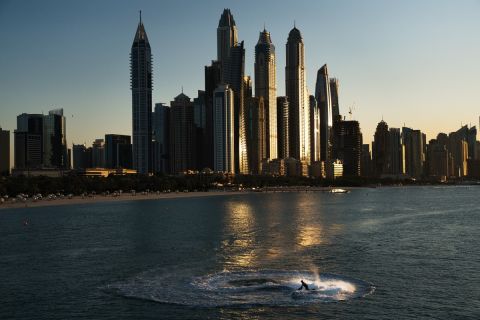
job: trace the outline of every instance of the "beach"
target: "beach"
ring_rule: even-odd
[[[41,200],[33,201],[29,198],[26,202],[18,201],[12,202],[11,199],[0,205],[0,211],[3,209],[26,208],[53,206],[59,206],[85,204],[102,203],[107,202],[130,201],[152,200],[163,199],[191,198],[196,197],[205,197],[231,195],[241,195],[251,193],[248,191],[220,191],[217,190],[205,192],[203,191],[189,192],[153,193],[142,194],[138,192],[135,196],[130,193],[125,193],[115,196],[111,195],[79,196],[74,196],[71,198],[59,198],[52,200],[43,199]]]

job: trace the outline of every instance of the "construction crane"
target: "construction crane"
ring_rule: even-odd
[[[354,112],[356,108],[355,103],[355,101],[350,108],[349,106],[349,111],[348,111],[350,119],[351,121],[353,117],[353,110]]]

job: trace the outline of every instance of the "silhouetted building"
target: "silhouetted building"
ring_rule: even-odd
[[[214,167],[214,152],[213,145],[214,147],[213,126],[214,128],[213,119],[213,94],[215,90],[222,81],[222,73],[221,66],[220,62],[216,61],[212,61],[211,66],[205,66],[205,89],[206,127],[204,140],[205,147],[204,152],[207,162],[206,167],[210,168]]]
[[[23,141],[14,142],[15,147],[18,145],[22,150],[15,148],[15,158],[19,157],[17,162],[15,159],[15,168],[39,168],[44,166],[44,121],[45,116],[42,114],[29,114],[23,113],[17,117],[17,129],[14,134],[14,140],[19,139]],[[21,134],[22,132],[26,134]]]
[[[170,125],[170,107],[162,103],[156,103],[154,113],[153,120],[154,124],[153,128],[154,132],[154,172],[156,173],[165,174],[170,173]]]
[[[339,99],[339,83],[338,79],[334,78],[330,78],[330,90],[331,100],[332,116],[332,120],[334,121],[340,116]]]
[[[95,139],[95,140],[92,144],[92,167],[97,168],[105,168],[105,146],[104,139]]]
[[[389,146],[388,154],[389,160],[388,159],[389,166],[386,173],[397,176],[405,174],[405,147],[402,140],[402,136],[399,128],[389,128],[389,142],[388,146]]]
[[[214,105],[213,120],[214,126],[213,130],[214,136],[214,171],[218,172],[235,173],[234,151],[234,96],[233,92],[228,85],[220,85],[214,92]]]
[[[338,120],[333,123],[332,134],[333,147],[332,150],[332,159],[339,159],[343,165],[343,176],[361,176],[361,163],[362,141],[362,135],[358,121],[350,121]]]
[[[332,113],[330,87],[329,79],[328,74],[327,65],[324,65],[318,70],[317,75],[315,96],[319,107],[320,113],[320,126],[321,148],[320,157],[321,161],[328,161],[331,148],[331,138],[330,136],[333,123],[332,118]]]
[[[29,168],[59,168],[64,169],[68,167],[68,154],[66,138],[66,120],[63,114],[63,109],[56,109],[49,111],[48,115],[34,114],[22,114],[17,117],[17,129],[14,133],[15,159],[15,168],[20,169]]]
[[[288,97],[289,101],[289,155],[295,159],[309,163],[311,159],[310,140],[310,113],[309,98],[307,93],[305,67],[304,43],[300,32],[295,26],[289,34],[286,46],[286,59],[285,76],[286,88],[285,92]]]
[[[199,90],[198,91],[197,97],[193,99],[194,114],[194,118],[196,142],[195,141],[196,148],[194,151],[197,164],[197,168],[200,172],[202,169],[210,167],[209,162],[209,156],[206,152],[209,144],[206,138],[207,130],[206,126],[207,124],[206,116],[207,118],[206,106],[206,102],[205,91]]]
[[[255,174],[261,174],[261,165],[263,160],[268,160],[267,155],[267,142],[268,138],[266,132],[267,131],[266,110],[263,97],[250,98],[247,102],[247,112],[248,116],[247,121],[247,130],[248,152],[250,173]]]
[[[68,165],[68,156],[66,136],[66,119],[63,113],[63,109],[56,109],[49,111],[48,115],[44,115],[43,130],[43,166],[49,168],[66,168]]]
[[[272,43],[269,32],[264,29],[260,34],[259,39],[255,48],[255,96],[258,98],[263,97],[265,109],[265,123],[266,145],[266,158],[270,159],[274,159],[278,157],[277,119],[276,85],[276,62],[275,47]]]
[[[133,167],[139,174],[147,174],[153,171],[152,124],[152,58],[150,45],[148,39],[143,23],[140,19],[131,49],[130,61],[131,75],[132,105],[133,158]]]
[[[268,175],[279,176],[286,176],[287,172],[287,169],[285,163],[285,159],[282,159],[278,158],[269,161],[267,160],[262,161],[262,174]]]
[[[389,132],[387,123],[382,120],[382,121],[378,123],[374,136],[374,140],[372,146],[373,173],[376,177],[380,177],[389,171],[390,164],[389,161],[389,143],[390,141],[389,136]]]
[[[451,174],[449,171],[449,153],[445,145],[438,142],[438,140],[433,139],[429,141],[427,151],[427,155],[426,159],[428,170],[428,176],[438,181],[446,181]]]
[[[31,168],[39,168],[43,166],[43,138],[44,132],[43,128],[44,124],[44,115],[40,114],[29,114],[23,113],[17,117],[17,128],[14,132],[14,165],[16,169]]]
[[[2,130],[1,126],[0,129],[0,176],[5,175],[9,175],[10,173],[10,131],[6,130]]]
[[[281,97],[277,97],[277,125],[278,147],[278,158],[285,159],[289,157],[289,105],[288,98],[285,96]]]
[[[468,170],[468,177],[474,179],[480,179],[480,160],[473,159],[469,159],[467,160]]]
[[[14,166],[16,169],[35,168],[42,168],[42,156],[40,150],[40,146],[42,143],[42,136],[29,134],[28,132],[24,132],[15,130],[14,133]]]
[[[118,169],[116,168],[132,169],[132,152],[131,137],[127,135],[107,134],[105,137],[105,168]]]
[[[92,167],[91,162],[91,148],[89,153],[88,151],[87,153],[87,147],[83,144],[73,144],[72,148],[73,156],[73,169],[75,170],[79,170],[83,169],[90,168]]]
[[[424,149],[424,138],[420,130],[414,130],[410,128],[402,127],[402,139],[405,146],[405,154],[406,174],[413,178],[418,179],[422,178],[425,158]]]
[[[172,100],[170,112],[171,116],[170,124],[170,151],[171,161],[170,165],[173,174],[181,173],[196,169],[195,152],[195,134],[194,113],[193,104],[188,96],[186,96],[183,92]]]
[[[362,144],[361,161],[360,167],[361,169],[361,176],[364,177],[371,177],[372,175],[372,159],[370,149],[370,145],[368,144]]]

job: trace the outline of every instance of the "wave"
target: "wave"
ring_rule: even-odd
[[[111,284],[104,288],[107,291],[124,297],[169,304],[182,305],[196,307],[240,307],[263,306],[296,306],[308,304],[341,301],[359,298],[372,293],[375,287],[371,284],[362,280],[336,274],[326,273],[317,274],[311,271],[265,270],[248,270],[232,272],[226,271],[200,276],[193,276],[178,272],[174,273],[150,272],[140,275],[128,281]],[[308,284],[310,290],[299,290],[301,279]]]

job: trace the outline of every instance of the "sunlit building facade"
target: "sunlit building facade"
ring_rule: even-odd
[[[234,145],[234,96],[233,92],[228,85],[220,85],[214,92],[214,103],[213,122],[214,126],[213,130],[214,140],[214,165],[213,170],[217,172],[231,173],[235,173],[235,165],[234,156],[235,152]]]
[[[270,159],[274,159],[278,157],[277,118],[276,87],[276,62],[275,47],[272,43],[270,33],[264,29],[260,34],[259,39],[255,48],[255,63],[254,67],[255,71],[255,96],[258,98],[262,97],[264,102],[265,110],[265,123],[266,145],[266,158]]]
[[[306,83],[304,45],[300,31],[295,26],[289,34],[286,46],[286,65],[285,70],[286,94],[289,100],[289,156],[301,161],[310,162],[310,109]]]
[[[332,121],[332,107],[330,89],[331,88],[329,80],[327,65],[323,65],[319,70],[318,69],[316,82],[315,95],[320,112],[320,134],[321,140],[320,144],[321,148],[320,155],[320,161],[328,161],[330,156],[331,148],[331,130],[333,122]]]

